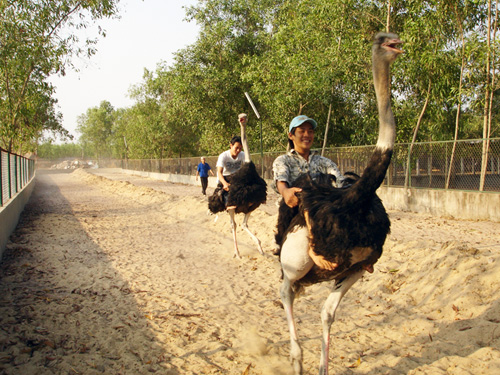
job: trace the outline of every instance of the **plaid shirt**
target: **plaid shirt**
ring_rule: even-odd
[[[303,173],[309,173],[314,178],[318,173],[331,174],[337,178],[337,185],[341,186],[340,182],[344,180],[344,178],[336,164],[329,159],[322,156],[316,151],[310,151],[309,160],[305,159],[293,149],[286,154],[277,157],[273,163],[274,180],[273,187],[277,192],[276,181],[282,181],[287,182],[289,186]]]

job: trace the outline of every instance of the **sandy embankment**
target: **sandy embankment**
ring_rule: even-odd
[[[9,374],[290,374],[288,332],[278,293],[280,271],[277,259],[270,255],[277,210],[272,193],[270,203],[252,215],[249,225],[262,241],[266,256],[260,256],[250,238],[240,229],[238,234],[243,260],[232,259],[232,239],[227,216],[222,214],[217,222],[206,215],[207,207],[198,187],[178,185],[98,170],[99,177],[81,170],[74,172],[47,171],[39,174],[34,193],[0,265],[0,373]],[[352,288],[343,300],[332,328],[331,372],[340,374],[500,374],[500,223],[462,221],[391,211],[392,230],[375,273],[365,277]],[[320,346],[320,308],[329,291],[326,284],[310,287],[296,303],[296,316],[303,345],[306,374],[317,374]]]

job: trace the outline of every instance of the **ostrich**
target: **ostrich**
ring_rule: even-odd
[[[354,174],[346,176],[351,184],[340,188],[333,187],[331,176],[324,175],[314,181],[309,175],[301,175],[294,185],[302,188],[299,197],[298,215],[289,214],[285,219],[289,224],[285,232],[279,233],[286,224],[281,223],[279,218],[277,239],[281,241],[281,250],[280,259],[283,277],[280,293],[286,314],[291,340],[291,349],[290,356],[295,375],[302,374],[302,350],[299,343],[293,315],[293,304],[296,294],[306,286],[325,281],[333,281],[332,291],[326,300],[321,311],[322,329],[322,346],[319,370],[320,375],[327,375],[330,340],[330,328],[334,320],[336,310],[341,300],[350,287],[367,271],[373,273],[373,266],[381,255],[384,242],[390,228],[390,221],[381,201],[376,194],[376,190],[382,183],[391,159],[395,137],[395,123],[390,104],[390,65],[402,51],[397,48],[401,42],[396,34],[378,33],[375,37],[372,49],[373,76],[379,115],[379,136],[374,152],[361,177]],[[330,270],[318,267],[308,255],[310,251],[323,256],[330,264]],[[280,214],[288,212],[286,208],[280,208]]]
[[[218,188],[209,199],[208,208],[213,214],[226,210],[229,214],[233,237],[234,245],[234,257],[241,258],[236,238],[236,229],[235,214],[240,213],[244,213],[245,215],[241,226],[251,237],[257,245],[260,254],[264,255],[260,240],[248,229],[248,221],[250,214],[262,204],[266,202],[267,192],[267,184],[259,175],[254,164],[251,160],[247,142],[246,131],[247,114],[240,114],[239,119],[241,131],[241,138],[245,159],[241,168],[236,172],[229,176],[224,176],[227,181],[230,185],[227,194],[227,200],[224,199],[224,191]]]

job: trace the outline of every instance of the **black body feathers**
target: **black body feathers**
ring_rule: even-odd
[[[212,196],[209,197],[209,209],[213,214],[226,210],[226,207],[237,206],[235,213],[249,213],[253,211],[266,201],[267,193],[267,184],[259,175],[253,162],[251,161],[243,164],[239,170],[230,176],[225,176],[226,181],[230,184],[229,191],[225,192],[222,188],[222,184],[220,182]]]
[[[290,208],[282,201],[279,210],[277,233],[275,237],[277,244],[281,247],[286,238],[286,233],[297,225],[307,225],[305,215],[306,211],[309,217],[310,233],[310,243],[315,253],[324,256],[327,260],[340,264],[333,272],[322,270],[316,266],[302,279],[296,283],[303,285],[312,284],[316,282],[342,278],[360,270],[365,265],[372,265],[380,258],[386,237],[390,230],[390,221],[381,201],[375,192],[382,182],[392,153],[391,149],[385,152],[376,150],[364,172],[362,178],[352,173],[346,173],[346,180],[342,188],[334,187],[331,180],[333,176],[323,175],[313,180],[308,174],[301,175],[293,185],[302,188],[302,192],[298,194],[300,203],[298,207]],[[353,249],[369,248],[368,256],[361,262],[352,265]]]

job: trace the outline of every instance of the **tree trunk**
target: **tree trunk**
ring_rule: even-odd
[[[479,191],[484,191],[486,173],[488,157],[489,145],[489,138],[488,129],[490,110],[489,106],[490,102],[490,66],[491,44],[491,0],[488,0],[488,16],[487,39],[487,47],[486,72],[485,99],[484,110],[483,133],[482,158],[481,163],[481,167],[480,182]]]
[[[323,144],[321,152],[321,156],[324,156],[324,153],[326,146],[328,135],[329,126],[331,114],[332,107],[332,103],[330,103],[329,108],[327,119],[327,123],[326,124],[324,137]],[[332,89],[332,96],[333,94],[333,87]]]
[[[460,35],[462,44],[461,53],[462,54],[461,63],[460,79],[459,83],[458,98],[457,112],[455,126],[454,139],[453,146],[450,158],[450,165],[445,185],[445,189],[449,189],[451,180],[455,175],[454,160],[456,151],[456,147],[458,136],[459,124],[460,120],[462,99],[461,97],[462,93],[463,74],[465,65],[465,48],[464,33],[462,27],[462,21],[459,16],[455,4],[455,11],[457,15],[457,23],[460,30]]]
[[[329,126],[331,115],[332,105],[334,90],[334,82],[332,82],[331,93],[331,97],[330,101],[328,114],[327,121],[325,129],[323,144],[321,155],[322,156],[324,155],[324,151],[326,147],[328,135]],[[340,34],[338,41],[337,47],[338,55],[340,55],[340,50],[342,38],[342,34]],[[342,19],[341,28],[343,31],[344,19]],[[345,11],[345,7],[344,5],[344,9]]]
[[[432,83],[430,77],[429,79],[429,83],[427,92],[427,96],[423,107],[416,125],[414,132],[413,137],[408,153],[407,165],[405,179],[404,188],[407,189],[409,185],[410,174],[411,168],[411,157],[414,145],[418,132],[421,123],[427,107],[430,98],[431,86]]]
[[[492,88],[490,93],[488,113],[488,122],[486,134],[486,149],[485,153],[486,159],[484,162],[484,177],[483,184],[480,190],[484,192],[484,186],[486,182],[486,173],[489,157],[490,142],[491,130],[492,112],[493,102],[493,94],[495,85],[496,75],[496,71],[493,65],[493,70],[491,74],[491,86]],[[491,52],[492,56],[491,60],[495,63],[496,39],[496,32],[498,24],[498,0],[495,0],[495,16],[493,30],[493,47]],[[493,166],[492,168],[491,168],[493,173]]]
[[[387,9],[386,26],[386,32],[390,32],[390,24],[391,6],[391,2],[392,1],[388,0],[387,5]]]

